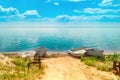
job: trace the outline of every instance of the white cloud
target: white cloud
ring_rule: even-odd
[[[22,14],[26,16],[27,15],[33,15],[40,16],[37,10],[28,10]]]
[[[120,13],[120,10],[105,9],[97,8],[87,8],[83,10],[83,14],[84,15],[77,16],[61,15],[59,15],[54,18],[41,18],[37,10],[28,10],[26,11],[22,14],[20,14],[18,10],[15,8],[10,7],[8,8],[3,8],[1,5],[0,7],[0,18],[1,22],[3,20],[14,21],[18,21],[16,20],[21,21],[26,21],[26,20],[37,22],[37,21],[40,22],[45,22],[43,23],[49,22],[53,23],[60,22],[80,22],[84,21],[82,22],[91,21],[95,21],[100,20],[104,18],[111,19],[116,19],[120,18],[120,16],[107,14],[106,15],[103,13]],[[89,16],[84,14],[85,13],[94,14],[98,14],[96,15]],[[73,11],[78,13],[82,13],[82,11],[78,10],[73,10]]]
[[[12,7],[6,8],[5,8],[1,6],[0,7],[0,19],[6,21],[18,21],[23,20],[24,21],[26,19],[35,19],[33,20],[40,18],[40,16],[37,10],[30,10],[26,11],[22,14],[20,14],[18,9]]]
[[[4,21],[12,21],[10,20],[14,21],[15,19],[15,21],[20,20],[24,18],[24,16],[19,13],[18,9],[12,7],[6,8],[5,8],[1,6],[0,7],[0,19]]]
[[[118,0],[101,0],[103,1],[99,4],[97,5],[102,6],[112,6],[117,7],[115,6],[120,6],[120,1]]]
[[[22,14],[25,18],[26,19],[32,21],[34,21],[36,19],[40,19],[41,16],[39,14],[37,10],[28,10]]]
[[[86,8],[82,11],[85,13],[93,14],[97,14],[110,13],[119,13],[120,11],[120,10],[116,10],[108,9],[94,8]]]
[[[59,18],[67,17],[71,17],[69,15],[63,14],[64,15],[58,15],[56,18],[60,19]]]
[[[73,12],[80,13],[82,11],[78,10],[74,9],[76,10],[73,10]]]
[[[104,0],[101,2],[102,3],[98,5],[102,6],[107,6],[112,5],[112,1],[114,0]]]
[[[57,6],[60,4],[57,2],[52,3]]]
[[[84,22],[89,21],[87,22],[92,21],[98,21],[105,18],[112,19],[116,18],[120,18],[120,16],[114,15],[99,15],[95,16],[97,15],[89,16],[82,15],[80,16],[74,16],[64,15],[60,15],[56,17],[56,21],[59,20],[57,21],[64,22]]]
[[[69,22],[70,20],[70,16],[63,14],[65,15],[59,15],[56,17],[56,21],[61,22]]]
[[[11,7],[7,8],[2,8],[4,7],[0,6],[0,16],[6,16],[15,15],[19,15],[19,11],[15,8]]]

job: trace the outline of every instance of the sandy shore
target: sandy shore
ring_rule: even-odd
[[[37,79],[40,80],[118,80],[118,77],[111,72],[106,72],[98,70],[96,68],[88,66],[81,62],[80,59],[77,59],[70,56],[65,53],[67,52],[50,52],[46,53],[49,55],[53,54],[52,57],[54,54],[54,58],[46,58],[42,60],[42,62],[45,66],[46,64],[45,73],[42,78],[43,79]],[[26,51],[24,52],[15,52],[14,53],[12,52],[6,54],[12,56],[20,55],[25,53],[29,53],[29,52],[33,54],[31,51]],[[107,52],[106,54],[108,54]]]
[[[90,67],[81,62],[79,59],[73,58],[69,56],[62,56],[64,57],[52,58],[46,59],[42,61],[47,67],[45,69],[45,74],[42,78],[41,80],[118,80],[118,79],[114,74],[110,72],[106,72],[95,69],[97,68]]]

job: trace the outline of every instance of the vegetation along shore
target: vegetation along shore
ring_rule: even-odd
[[[29,62],[32,62],[32,56],[27,57],[23,58],[22,54],[26,54],[26,52],[18,52],[13,53],[1,53],[0,56],[0,76],[1,80],[120,80],[119,75],[115,75],[115,73],[112,69],[113,65],[113,61],[118,61],[116,60],[120,59],[120,54],[112,53],[114,54],[104,55],[105,56],[101,59],[100,59],[96,57],[87,57],[82,55],[81,58],[75,58],[70,56],[65,52],[47,52],[47,56],[41,59],[41,67],[39,70],[37,64],[35,65],[31,65],[30,68],[29,72],[27,66]],[[33,51],[32,53],[29,53],[32,55]],[[32,51],[27,51],[30,52]]]

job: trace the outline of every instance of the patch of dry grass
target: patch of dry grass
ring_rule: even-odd
[[[41,78],[44,72],[45,71],[43,71],[45,66],[46,65],[42,64],[40,69],[38,69],[38,65],[31,65],[29,72],[28,73],[27,65],[30,61],[31,63],[31,60],[25,60],[21,57],[13,57],[12,59],[12,63],[16,66],[12,67],[13,66],[2,65],[4,64],[0,63],[1,66],[0,67],[0,73],[1,71],[0,76],[0,80],[36,80],[37,78]]]

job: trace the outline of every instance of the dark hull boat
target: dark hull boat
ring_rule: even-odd
[[[88,50],[87,52],[86,50],[86,55],[98,57],[102,58],[103,56],[103,54],[104,50],[95,50],[91,51],[93,50]]]

